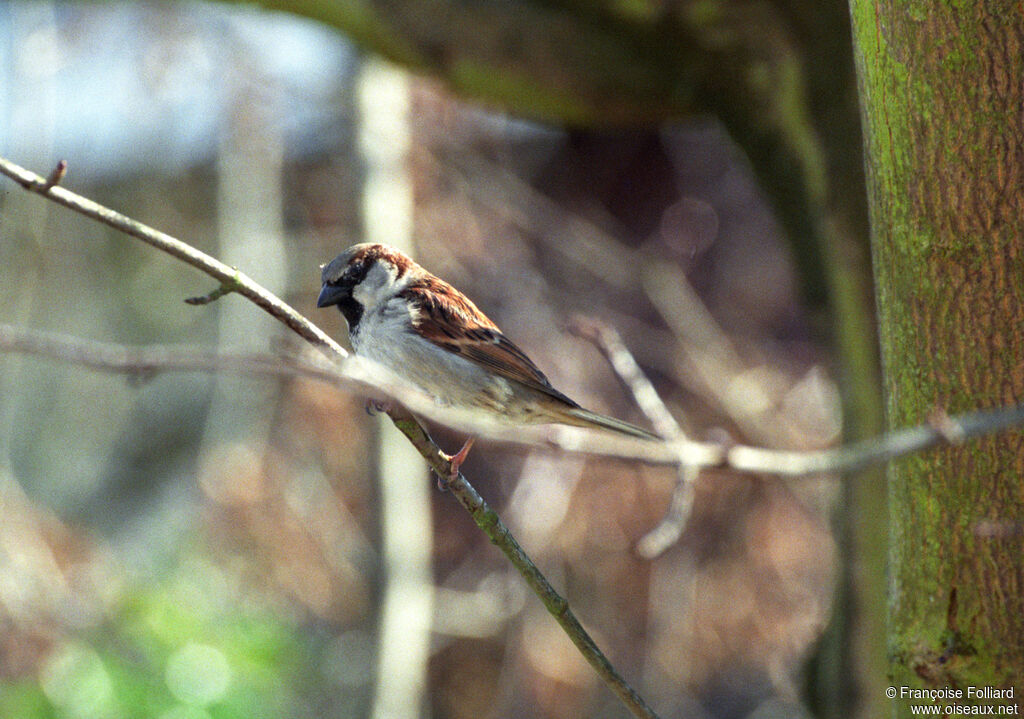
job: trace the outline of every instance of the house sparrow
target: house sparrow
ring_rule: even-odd
[[[584,409],[556,389],[528,357],[459,290],[425,270],[402,252],[383,244],[365,243],[350,247],[321,268],[323,285],[316,304],[320,308],[336,305],[347,320],[351,344],[355,353],[380,363],[433,397],[439,404],[489,411],[509,422],[527,424],[560,423],[575,426],[597,428],[644,439],[658,439],[655,435],[625,422]],[[451,460],[453,478],[472,444],[472,437]]]

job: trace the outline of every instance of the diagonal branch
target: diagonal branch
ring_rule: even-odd
[[[66,165],[62,160],[48,178],[42,178],[0,157],[0,171],[28,190],[117,229],[193,266],[220,281],[220,286],[204,297],[192,298],[192,304],[206,304],[229,292],[236,292],[249,299],[311,343],[332,359],[346,359],[348,355],[344,349],[288,305],[235,268],[229,266],[177,239],[58,186],[66,171]],[[500,519],[461,474],[448,484],[453,494],[473,517],[477,524],[514,564],[556,620],[602,679],[623,702],[633,715],[641,719],[656,719],[656,714],[617,671],[575,617],[565,599],[560,596],[522,549]],[[448,476],[451,472],[451,462],[429,436],[416,418],[398,403],[388,412],[396,427],[405,434],[439,476]]]
[[[48,180],[0,157],[0,173],[12,179],[25,189],[146,243],[200,270],[220,282],[219,286],[208,295],[198,299],[190,298],[192,304],[201,304],[231,292],[236,292],[245,297],[277,319],[329,356],[344,357],[348,354],[341,346],[291,307],[238,270],[178,239],[59,186],[66,170],[66,163],[61,161]]]
[[[519,572],[591,666],[635,716],[656,719],[656,715],[643,699],[620,675],[576,617],[568,603],[552,586],[522,548],[498,515],[461,474],[445,485],[465,509],[470,513],[477,525],[506,556]],[[406,411],[400,408],[390,414],[395,424],[421,452],[438,476],[446,477],[450,472],[450,461],[424,449],[434,444],[418,422]]]

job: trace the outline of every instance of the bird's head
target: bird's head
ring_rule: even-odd
[[[348,248],[328,263],[321,266],[322,276],[322,288],[317,300],[317,306],[322,308],[334,305],[344,314],[351,330],[360,320],[364,312],[386,302],[397,294],[419,268],[408,256],[392,247],[375,243],[361,243]]]

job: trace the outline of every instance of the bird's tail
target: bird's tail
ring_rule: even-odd
[[[579,407],[573,407],[565,411],[564,422],[575,426],[588,427],[597,427],[628,436],[650,440],[660,440],[661,438],[654,434],[641,428],[626,422]]]

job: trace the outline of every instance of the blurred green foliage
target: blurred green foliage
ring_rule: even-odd
[[[23,679],[0,686],[0,716],[24,719],[121,719],[158,717],[162,719],[257,719],[264,717],[313,716],[314,688],[325,691],[325,681],[310,681],[310,676],[319,676],[326,641],[272,611],[272,607],[233,601],[225,594],[199,590],[210,586],[198,584],[182,572],[155,583],[141,585],[126,593],[126,600],[101,624],[60,640],[34,679]]]

